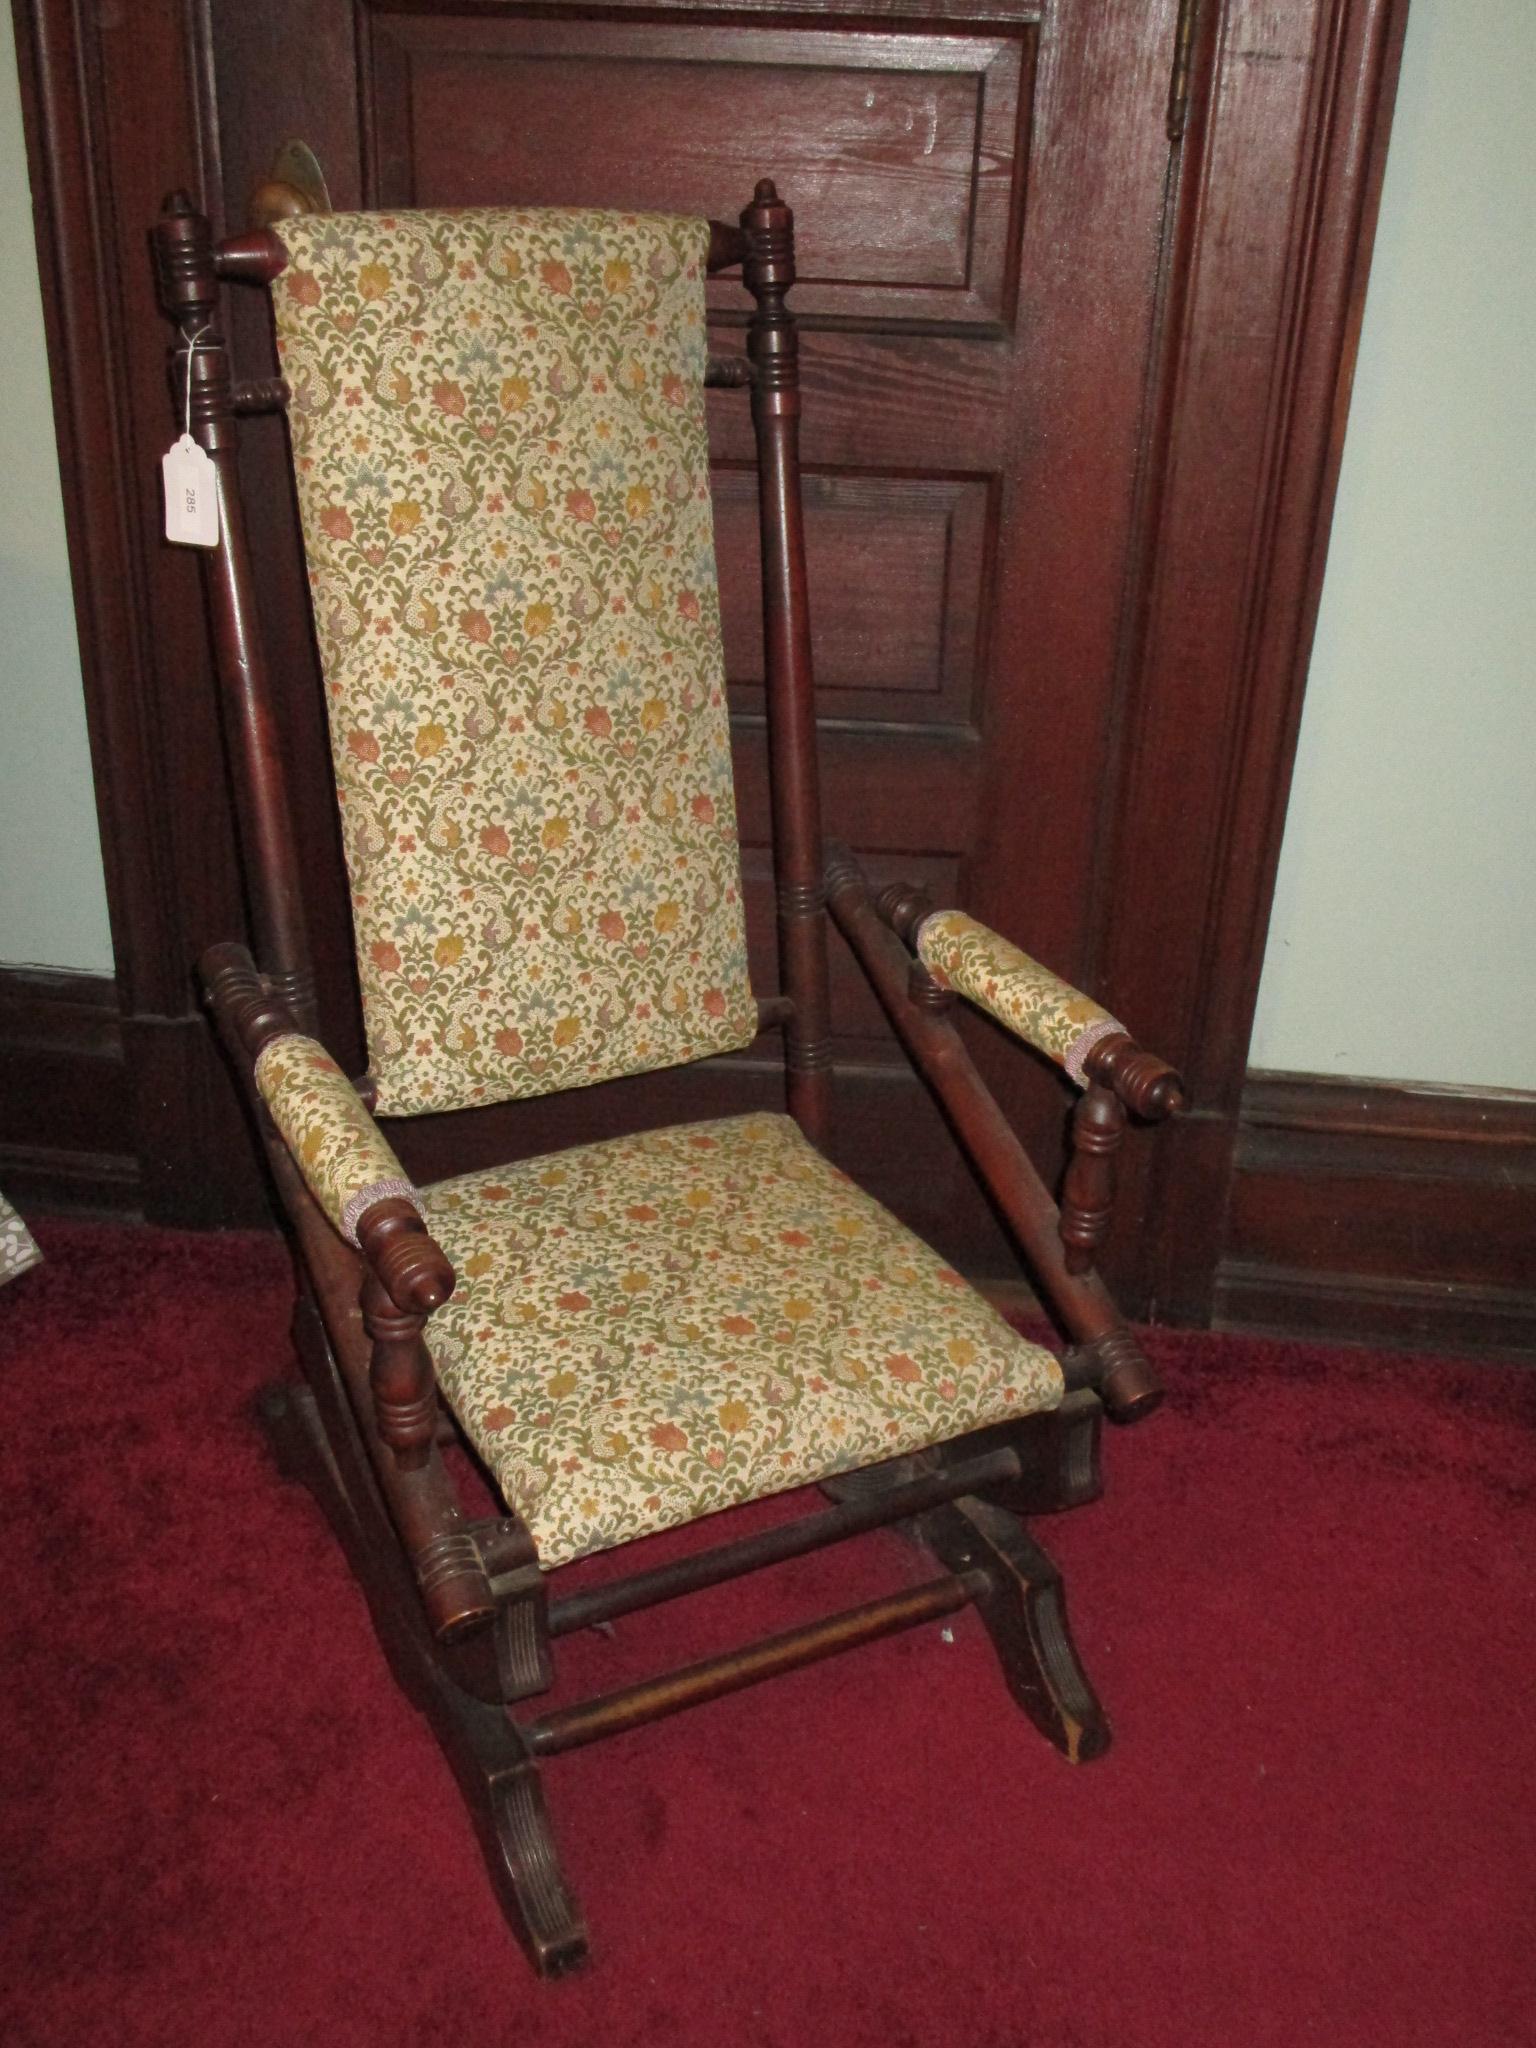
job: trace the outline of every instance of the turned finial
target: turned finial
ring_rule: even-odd
[[[895,882],[883,889],[875,900],[877,915],[910,947],[915,948],[919,927],[935,908],[932,897],[921,885],[908,882]]]
[[[452,1265],[430,1235],[414,1205],[398,1197],[384,1197],[370,1207],[356,1224],[359,1247],[397,1310],[403,1315],[425,1316],[449,1298],[456,1282]]]
[[[1086,1077],[1110,1087],[1131,1112],[1148,1121],[1159,1121],[1183,1110],[1188,1104],[1181,1076],[1169,1064],[1143,1049],[1121,1031],[1102,1040],[1090,1054],[1085,1064]]]

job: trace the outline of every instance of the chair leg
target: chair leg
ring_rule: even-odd
[[[1072,1762],[1086,1762],[1105,1754],[1111,1740],[1108,1722],[1079,1660],[1068,1629],[1063,1586],[1057,1568],[1008,1511],[969,1495],[919,1517],[917,1531],[928,1548],[953,1572],[982,1568],[991,1589],[975,1606],[996,1648],[1010,1692],[1034,1724]]]
[[[536,1968],[545,1976],[561,1975],[582,1963],[588,1939],[579,1908],[564,1880],[535,1762],[521,1732],[503,1707],[475,1697],[455,1683],[425,1625],[415,1588],[386,1512],[361,1471],[348,1475],[347,1445],[339,1456],[326,1430],[314,1391],[296,1384],[272,1387],[261,1396],[261,1418],[282,1474],[305,1485],[327,1516],[367,1598],[380,1642],[402,1691],[428,1719],[466,1799],[506,1918]],[[311,1371],[335,1367],[316,1358],[314,1347],[324,1341],[301,1307],[298,1336]]]
[[[983,1451],[1009,1446],[1019,1454],[1020,1476],[981,1490],[983,1499],[1026,1516],[1058,1512],[1092,1502],[1103,1494],[1100,1447],[1105,1413],[1098,1394],[1087,1388],[1069,1391],[1057,1408],[1015,1422],[993,1426],[954,1441],[945,1447],[945,1460],[958,1463]]]

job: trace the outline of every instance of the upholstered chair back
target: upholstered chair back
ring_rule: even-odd
[[[280,224],[289,259],[273,297],[349,875],[370,1063],[382,1114],[424,1112],[550,1092],[744,1046],[757,1030],[746,960],[704,423],[706,222],[575,210],[489,210],[310,215]]]

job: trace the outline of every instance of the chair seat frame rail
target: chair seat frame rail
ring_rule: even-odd
[[[540,1772],[547,1758],[971,1606],[991,1638],[1016,1703],[1066,1758],[1086,1762],[1108,1748],[1109,1728],[1071,1643],[1059,1576],[1020,1519],[1080,1505],[1099,1495],[1101,1421],[1143,1419],[1161,1399],[1155,1374],[1093,1265],[1109,1216],[1114,1162],[1128,1111],[1153,1120],[1181,1106],[1179,1077],[1114,1026],[1087,1053],[1062,1204],[1057,1205],[989,1094],[953,1021],[956,993],[917,957],[918,929],[934,907],[912,888],[872,894],[852,853],[822,848],[817,787],[815,706],[798,457],[800,390],[795,323],[786,300],[795,278],[792,212],[765,179],[735,225],[711,223],[708,271],[739,270],[753,301],[745,355],[710,359],[706,383],[749,393],[758,449],[775,883],[783,990],[758,1001],[759,1029],[784,1036],[787,1107],[812,1145],[829,1146],[832,1103],[827,944],[829,915],[849,942],[902,1044],[1017,1238],[1043,1301],[1068,1340],[1060,1406],[825,1483],[820,1509],[594,1588],[562,1594],[517,1513],[478,1517],[465,1509],[445,1453],[459,1433],[438,1393],[426,1331],[455,1284],[452,1266],[411,1202],[389,1192],[365,1209],[348,1243],[323,1210],[255,1086],[256,1060],[277,1037],[318,1032],[304,902],[235,464],[239,418],[286,407],[281,375],[234,379],[220,309],[224,284],[270,286],[286,266],[282,219],[323,209],[323,193],[276,180],[260,188],[253,229],[220,243],[184,194],[169,198],[152,236],[161,304],[178,331],[169,362],[176,407],[211,460],[221,539],[202,561],[250,905],[251,943],[214,945],[198,964],[209,1010],[267,1158],[296,1249],[300,1285],[293,1334],[304,1378],[269,1390],[261,1410],[281,1471],[312,1490],[351,1562],[398,1683],[430,1721],[464,1793],[511,1927],[541,1973],[564,1973],[586,1956],[586,1930],[551,1833]],[[551,1687],[556,1639],[787,1559],[888,1527],[921,1544],[937,1568],[925,1581],[682,1669],[538,1715],[525,1706]]]

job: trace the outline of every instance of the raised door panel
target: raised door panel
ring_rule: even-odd
[[[1004,35],[938,35],[896,26],[861,32],[750,27],[666,28],[647,23],[441,16],[428,11],[365,14],[362,131],[370,187],[381,205],[527,204],[612,206],[617,174],[631,204],[665,212],[718,211],[741,204],[767,163],[801,215],[799,305],[806,314],[990,324],[1007,319],[1011,236],[1034,43],[1033,24]],[[736,311],[740,293],[723,281],[711,287],[717,306]]]
[[[816,669],[819,712],[824,722],[880,721],[974,731],[979,629],[987,604],[985,570],[988,536],[994,522],[989,477],[913,477],[808,471],[803,477],[810,596],[816,627]],[[759,534],[755,470],[721,467],[715,473],[715,517],[727,669],[733,711],[760,716],[764,708]]]

